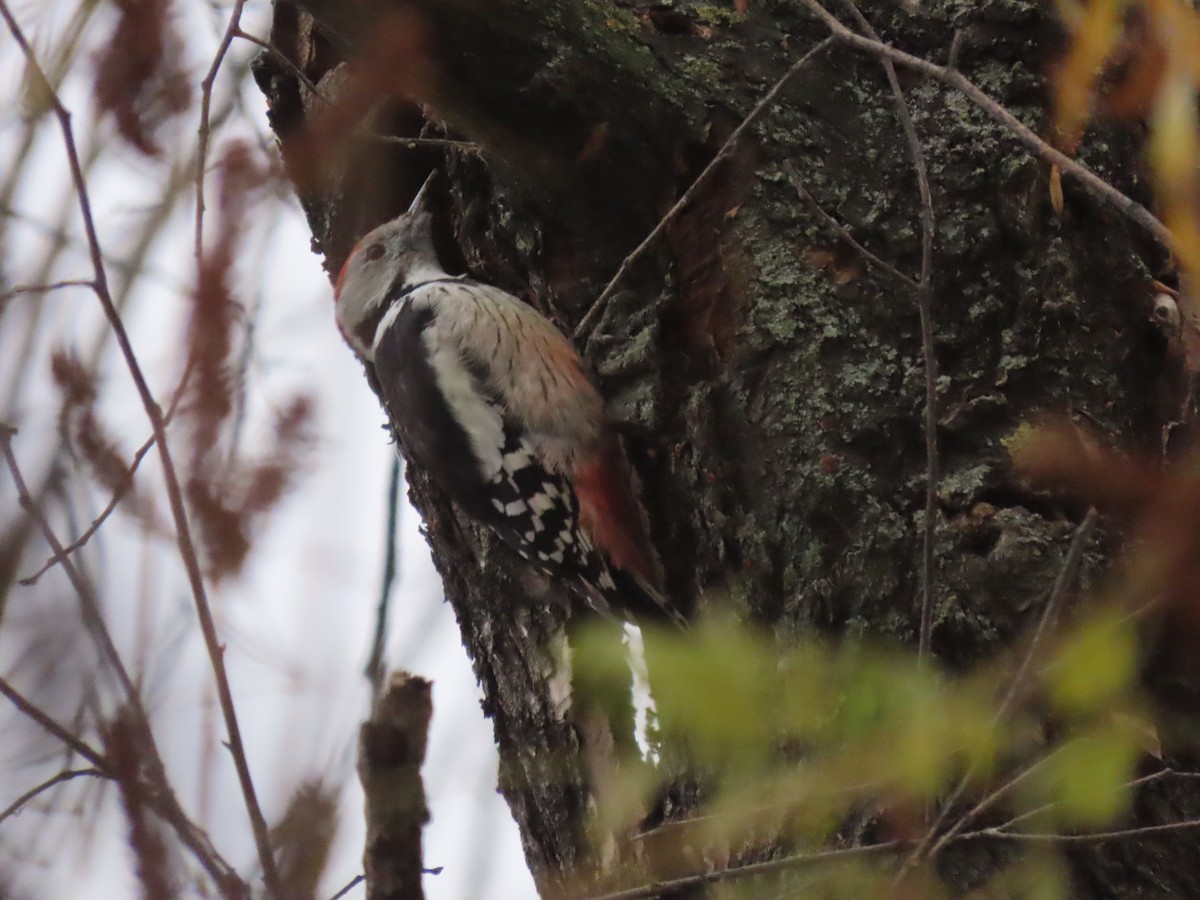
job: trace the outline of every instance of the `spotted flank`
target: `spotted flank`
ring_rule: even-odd
[[[596,553],[588,536],[580,529],[578,500],[568,481],[562,476],[549,471],[540,464],[528,445],[513,428],[505,428],[505,443],[501,456],[501,466],[491,483],[489,492],[491,505],[489,523],[506,543],[544,572],[559,577],[573,577],[606,599],[613,599],[617,586],[604,560]]]

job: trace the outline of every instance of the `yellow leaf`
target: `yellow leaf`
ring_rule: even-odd
[[[1084,8],[1076,20],[1066,22],[1071,28],[1069,48],[1054,77],[1055,123],[1061,147],[1069,152],[1074,149],[1090,116],[1093,87],[1101,66],[1113,50],[1121,34],[1121,19],[1125,6],[1124,0],[1094,0]]]

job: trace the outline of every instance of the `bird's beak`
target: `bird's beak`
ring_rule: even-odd
[[[412,201],[408,210],[409,214],[420,212],[430,212],[430,186],[435,179],[438,173],[436,169],[430,172],[430,173]]]

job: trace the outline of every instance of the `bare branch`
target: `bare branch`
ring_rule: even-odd
[[[246,32],[240,27],[240,23],[235,23],[233,36],[242,39],[259,47],[267,52],[286,67],[308,91],[316,95],[320,95],[319,89],[291,58],[274,44],[269,41]]]
[[[782,165],[786,175],[796,192],[824,222],[837,234],[839,238],[847,243],[869,263],[895,278],[916,292],[919,288],[918,282],[893,265],[887,262],[872,252],[853,237],[843,224],[823,209],[813,196],[805,187],[797,170],[790,160],[786,160]]]
[[[0,691],[17,709],[66,746],[92,764],[97,769],[106,773],[110,771],[109,763],[100,752],[59,724],[51,717],[24,696],[4,678],[0,675]]]
[[[68,769],[60,772],[23,793],[0,813],[0,823],[21,810],[23,806],[41,794],[58,785],[82,777],[90,777],[109,778],[108,774],[98,768],[87,768],[85,769]]]
[[[367,140],[396,144],[412,149],[423,148],[450,149],[464,151],[478,151],[482,149],[478,143],[449,139],[410,137],[395,135],[388,135],[367,131],[358,131],[355,136]]]
[[[426,752],[429,722],[432,714],[431,682],[399,671],[393,674],[386,688],[374,705],[371,717],[359,730],[358,770],[364,793],[367,830],[364,858],[364,865],[368,896],[374,900],[420,900],[422,896],[422,830],[429,817],[420,771]]]
[[[46,284],[18,285],[0,294],[0,304],[18,295],[37,293],[46,293],[69,287],[77,287],[94,288],[94,283],[89,280],[77,279],[73,280],[64,280]]]
[[[1098,515],[1093,507],[1076,530],[1034,633],[1005,695],[998,708],[993,721],[999,723],[1008,713],[1023,687],[1025,676],[1045,634],[1075,581],[1084,553],[1094,531]],[[915,865],[927,855],[932,855],[930,848],[939,849],[948,842],[944,838],[934,843],[938,831],[962,795],[979,765],[974,762],[942,805],[941,810],[923,838],[898,871],[896,878],[897,882]],[[947,833],[961,829],[975,812],[973,811]]]
[[[133,478],[145,456],[153,446],[154,440],[152,435],[137,450],[127,471],[127,476],[112,494],[110,500],[85,531],[72,543],[63,547],[60,553],[52,554],[37,571],[20,579],[19,584],[32,587],[48,571],[61,560],[86,545],[133,487]]]
[[[211,137],[210,112],[214,84],[229,47],[239,30],[241,14],[246,0],[235,0],[228,25],[215,53],[209,69],[201,83],[201,104],[195,176],[195,213],[194,256],[199,266],[203,258],[203,222],[205,209],[204,190],[208,148]]]
[[[922,252],[920,273],[916,296],[919,311],[925,383],[926,500],[923,531],[922,593],[918,645],[918,659],[927,659],[931,649],[932,615],[936,589],[934,547],[938,511],[937,492],[939,473],[936,402],[937,362],[934,352],[931,301],[932,252],[936,226],[927,166],[920,140],[892,61],[881,57],[881,63],[886,73],[917,178],[921,200]],[[880,37],[853,0],[843,0],[865,35],[878,42]]]
[[[738,866],[662,881],[625,890],[590,897],[586,900],[639,900],[664,895],[677,890],[721,882],[754,875],[760,875],[803,866],[889,852],[907,846],[908,841],[892,841],[873,845],[809,852]]]
[[[606,302],[634,264],[661,235],[669,224],[691,201],[724,160],[728,158],[746,131],[769,109],[780,92],[792,78],[831,44],[832,38],[826,38],[811,49],[795,63],[788,70],[759,101],[729,136],[717,153],[672,207],[668,210],[642,242],[622,261],[616,273],[593,303],[575,330],[574,337],[579,340],[590,331],[602,313]]]
[[[50,545],[54,559],[62,565],[80,601],[83,622],[99,649],[105,664],[112,669],[129,703],[140,711],[144,730],[149,734],[149,724],[136,689],[103,619],[99,604],[88,581],[68,557],[63,546],[52,529],[41,508],[33,499],[12,446],[12,439],[17,430],[0,422],[0,451],[17,491],[19,504],[33,519],[44,539]]]
[[[1058,613],[1077,577],[1084,553],[1095,529],[1098,518],[1098,511],[1094,507],[1089,509],[1083,521],[1078,527],[1069,546],[1049,597],[1022,660],[997,713],[997,719],[1003,717],[1024,688],[1024,684],[1028,671],[1043,638],[1057,617]]]
[[[386,667],[383,662],[383,657],[387,634],[390,601],[394,585],[397,566],[397,537],[400,506],[401,467],[399,454],[393,454],[390,471],[385,536],[386,546],[379,601],[376,613],[375,629],[367,664],[364,672],[372,686],[373,703],[378,701],[383,684]]]
[[[134,477],[143,459],[155,443],[155,438],[152,434],[137,450],[118,487],[113,493],[105,507],[96,517],[86,530],[74,541],[63,548],[62,556],[66,557],[85,546],[133,488]],[[190,363],[182,374],[169,406],[164,416],[164,424],[169,423],[173,419],[179,404],[187,389],[192,369]],[[60,557],[52,554],[36,572],[19,580],[22,586],[32,586],[59,561]]]
[[[349,881],[346,885],[330,898],[330,900],[339,900],[348,895],[351,890],[360,884],[365,880],[365,875],[359,874]]]
[[[928,858],[936,858],[942,849],[958,837],[969,824],[1011,790],[1033,774],[1043,765],[1055,757],[1067,745],[1061,744],[1048,753],[1037,758],[984,797],[958,819],[927,851]]]
[[[1183,821],[1092,833],[1056,833],[1012,832],[996,828],[983,829],[958,836],[958,840],[968,840],[988,837],[1021,842],[1038,843],[1054,842],[1083,843],[1096,843],[1168,832],[1188,830],[1200,828],[1200,819],[1189,819]]]
[[[170,789],[152,785],[147,796],[149,805],[162,819],[170,824],[182,842],[193,854],[227,900],[247,900],[250,896],[249,888],[212,846],[206,834],[187,817]],[[0,675],[0,692],[23,714],[70,749],[91,763],[105,778],[113,778],[112,767],[106,757],[81,738],[70,732],[18,691]]]

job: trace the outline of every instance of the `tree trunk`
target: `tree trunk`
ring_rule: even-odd
[[[636,468],[673,602],[693,614],[720,604],[784,637],[815,631],[917,641],[927,463],[923,429],[925,391],[919,311],[912,284],[866,261],[816,213],[787,177],[790,162],[807,192],[861,244],[914,280],[920,273],[922,231],[917,176],[880,61],[833,43],[786,82],[774,103],[631,270],[578,345],[594,368]],[[401,211],[431,165],[449,175],[447,223],[469,272],[532,301],[570,334],[626,257],[712,159],[732,131],[793,63],[829,34],[798,2],[762,0],[739,16],[730,5],[681,2],[656,6],[588,0],[413,0],[388,4],[277,0],[272,40],[293,65],[265,54],[257,69],[286,158],[331,273],[365,229]],[[1128,220],[1067,182],[1062,214],[1054,212],[1048,169],[1008,132],[943,83],[899,72],[928,166],[937,223],[931,284],[940,458],[932,650],[949,668],[966,667],[1002,647],[1036,619],[1082,511],[1023,490],[1008,472],[1003,441],[1022,423],[1046,412],[1075,411],[1122,445],[1156,449],[1171,406],[1163,396],[1173,376],[1142,305],[1151,278],[1165,276],[1166,253]],[[552,897],[587,859],[583,825],[590,797],[584,744],[551,696],[549,640],[564,619],[567,598],[527,572],[414,472],[409,482],[493,719],[502,762],[501,781],[541,891]],[[934,0],[912,8],[870,0],[862,11],[888,42],[941,65],[955,43],[957,68],[1036,131],[1046,131],[1044,79],[1060,39],[1044,8],[1015,0],[963,4]],[[1200,897],[1200,870],[1187,832],[1073,847],[1073,897]],[[1146,200],[1133,137],[1104,128],[1085,139],[1080,157],[1122,191]],[[342,139],[365,104],[344,85],[365,92],[401,90],[424,106],[394,99],[372,107],[368,127],[387,134],[473,141],[475,150]],[[1138,797],[1136,824],[1182,819],[1200,810],[1196,789],[1155,783]],[[1003,852],[979,841],[943,860],[943,874],[960,889],[980,883]],[[296,77],[296,66],[327,95],[316,102]],[[337,66],[353,52],[359,75]]]

